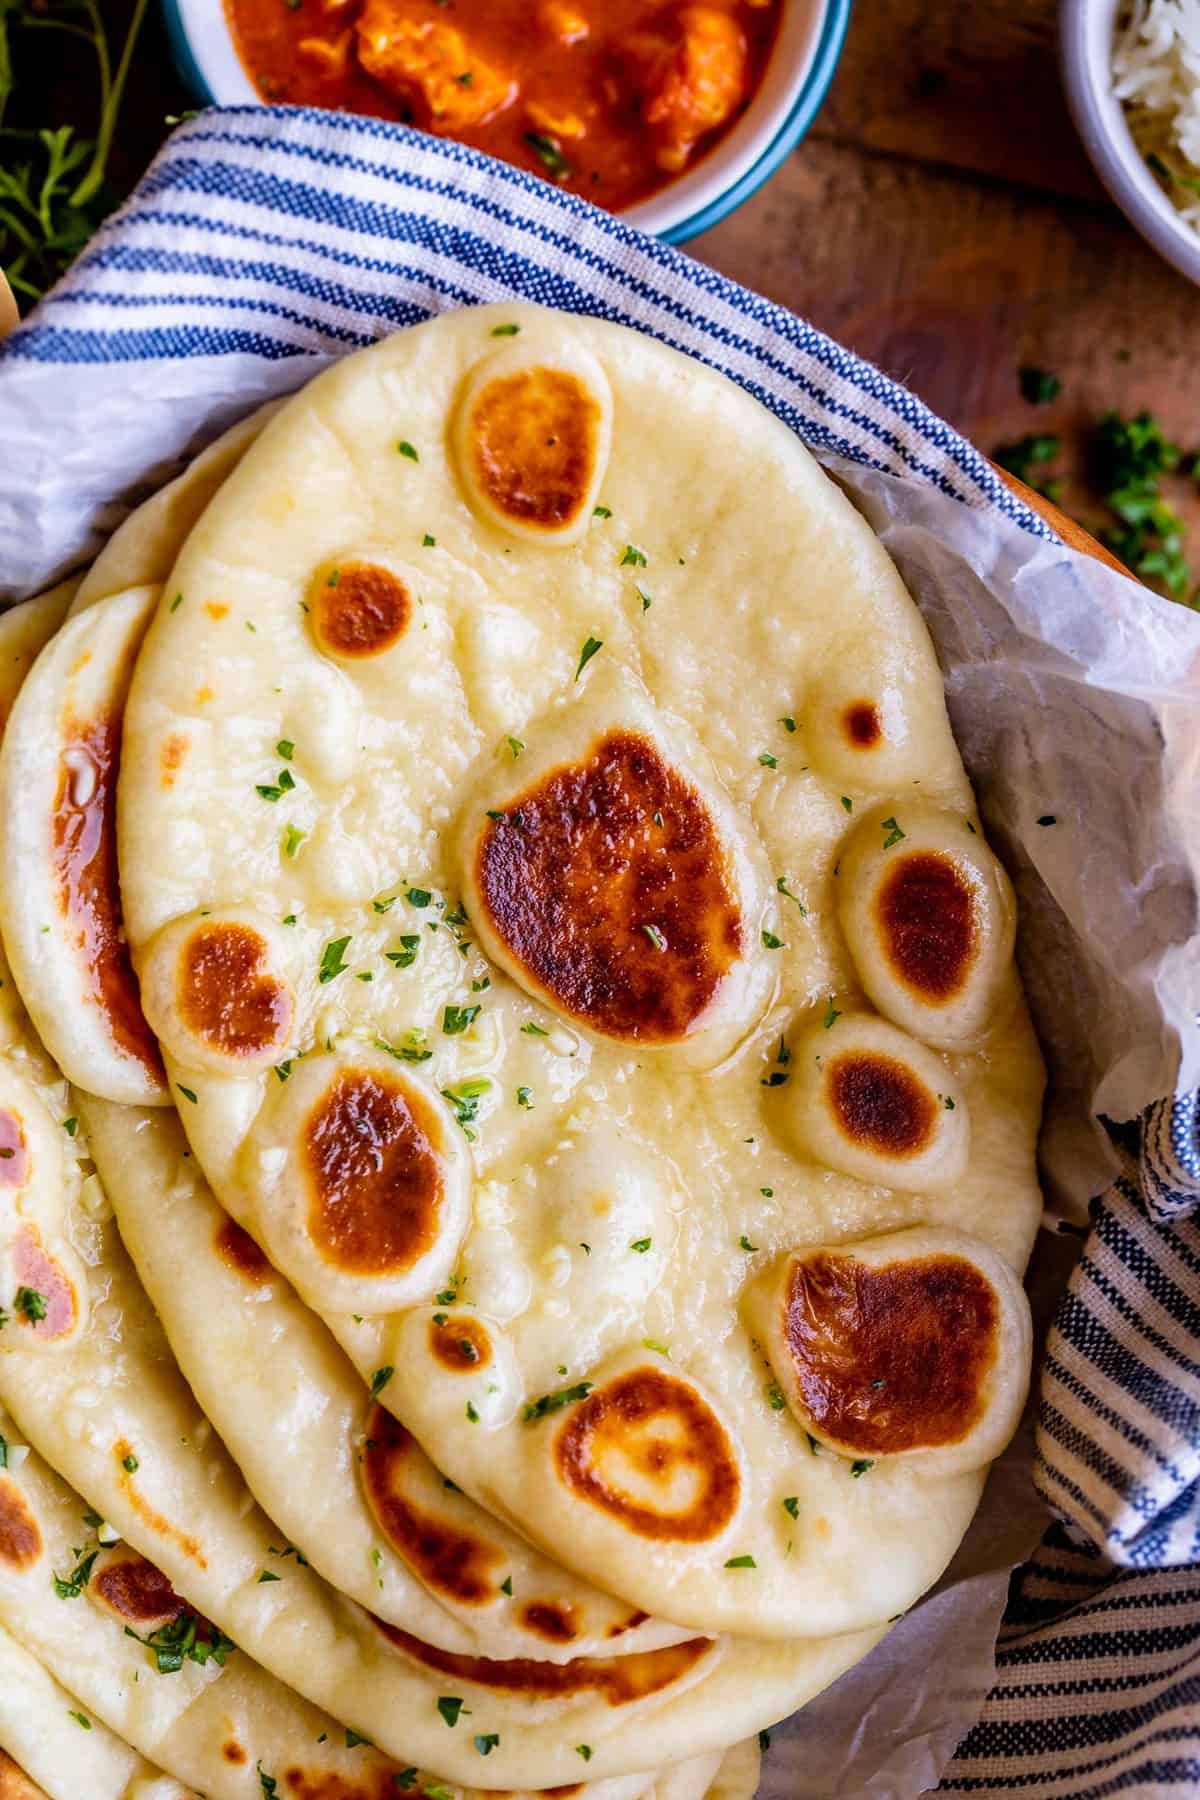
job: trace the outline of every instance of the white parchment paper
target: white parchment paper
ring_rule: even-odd
[[[992,840],[1014,878],[1022,911],[1018,953],[1052,1078],[1042,1147],[1048,1202],[1063,1215],[1081,1219],[1114,1168],[1097,1115],[1128,1119],[1169,1090],[1200,1083],[1200,955],[1196,937],[1200,786],[1196,723],[1200,699],[1200,618],[1072,552],[1037,540],[986,506],[969,507],[928,485],[826,457],[826,464],[879,532],[926,616],[943,664],[951,716]],[[934,1786],[993,1683],[993,1645],[1012,1569],[1039,1539],[1047,1520],[1031,1486],[1032,1434],[1027,1427],[993,1474],[979,1514],[948,1576],[860,1667],[776,1733],[764,1768],[764,1800],[910,1800]],[[91,554],[128,507],[237,417],[315,374],[329,359],[318,354],[276,365],[232,355],[186,363],[131,364],[116,384],[111,369],[71,369],[69,395],[55,365],[6,365],[0,385],[0,435],[21,478],[0,487],[0,596],[28,595]],[[1039,1260],[1047,1311],[1066,1276],[1060,1239]]]

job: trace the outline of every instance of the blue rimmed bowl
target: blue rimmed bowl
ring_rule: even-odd
[[[693,169],[621,215],[629,223],[677,244],[716,224],[751,196],[803,138],[824,100],[843,47],[853,0],[783,0],[778,37],[758,90],[737,125]],[[254,104],[260,100],[238,56],[223,7],[210,0],[161,0],[177,68],[190,89],[203,104]]]

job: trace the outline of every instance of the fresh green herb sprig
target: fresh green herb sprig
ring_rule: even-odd
[[[98,0],[0,0],[0,263],[15,293],[25,302],[35,302],[70,265],[119,198],[107,178],[109,156],[133,51],[146,12],[147,0],[136,0],[119,57],[114,61]],[[26,129],[7,124],[5,116],[17,83],[16,71],[29,37],[29,57],[55,52],[32,37],[35,32],[48,32],[83,40],[94,52],[98,93],[95,137],[78,135],[74,126]],[[22,52],[14,55],[14,34]]]

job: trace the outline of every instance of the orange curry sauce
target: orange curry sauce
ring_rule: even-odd
[[[775,37],[781,0],[552,0],[224,0],[239,54],[258,91],[267,100],[353,111],[401,121],[456,139],[552,180],[616,212],[648,196],[693,164],[735,125],[760,82]]]

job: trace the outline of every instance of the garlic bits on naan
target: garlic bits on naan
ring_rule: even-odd
[[[379,1397],[454,1483],[559,1560],[633,1606],[700,1630],[817,1637],[885,1622],[934,1582],[960,1540],[1028,1382],[1028,1326],[1019,1282],[1042,1210],[1033,1161],[1043,1072],[1012,964],[1013,895],[985,840],[947,720],[937,662],[921,619],[875,535],[787,429],[730,382],[643,336],[602,322],[507,305],[464,311],[398,334],[324,372],[270,420],[189,535],[150,625],[129,689],[118,813],[120,876],[132,958],[185,1130],[219,1199],[338,1336],[367,1383],[393,1370]],[[955,1404],[934,1405],[911,1378],[915,1354],[958,1372]],[[907,1321],[904,1332],[872,1329],[876,1301]]]

